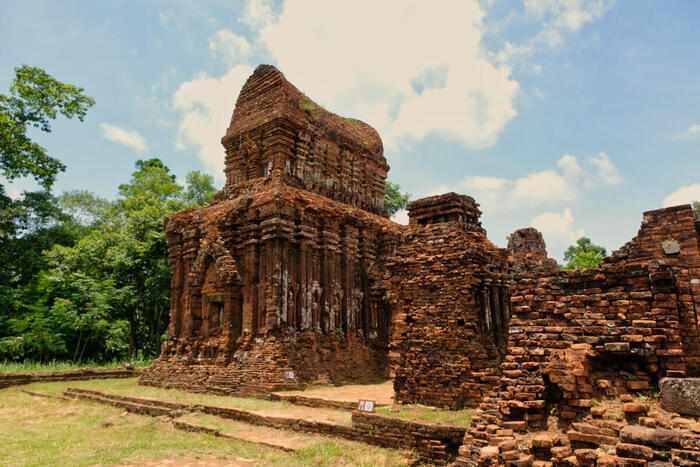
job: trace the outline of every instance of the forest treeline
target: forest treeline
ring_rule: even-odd
[[[169,313],[170,267],[167,261],[167,245],[162,230],[164,217],[187,207],[198,207],[208,203],[215,192],[212,177],[196,171],[187,174],[187,187],[179,185],[167,167],[158,159],[138,160],[132,178],[119,186],[117,200],[108,201],[85,191],[73,191],[54,196],[48,190],[26,193],[18,201],[0,194],[0,215],[11,215],[15,230],[4,232],[0,252],[0,333],[0,360],[38,360],[109,361],[137,356],[151,357],[157,354],[167,328]]]
[[[58,81],[42,69],[25,65],[16,68],[9,93],[0,95],[0,361],[40,361],[59,360],[100,362],[157,356],[168,327],[171,271],[168,262],[167,243],[163,233],[163,218],[186,208],[208,205],[215,193],[212,176],[196,171],[188,172],[185,185],[178,184],[176,178],[160,159],[138,160],[130,179],[119,185],[116,200],[106,200],[86,191],[71,191],[56,196],[51,189],[57,175],[66,168],[62,162],[48,154],[46,149],[31,140],[29,133],[32,127],[50,133],[52,121],[59,117],[83,119],[95,102],[82,88]],[[40,190],[12,198],[6,192],[2,178],[10,182],[21,177],[31,177],[40,184]],[[406,205],[409,195],[401,193],[398,185],[387,182],[386,208],[392,214]]]
[[[40,189],[14,198],[7,195],[4,185],[0,182],[0,360],[22,361],[73,360],[111,361],[117,359],[156,356],[167,329],[169,310],[170,271],[167,261],[167,245],[162,230],[164,217],[186,208],[207,205],[214,195],[213,177],[194,171],[187,174],[185,186],[178,184],[175,177],[160,159],[138,160],[131,178],[119,185],[116,200],[106,200],[86,191],[74,191],[56,195],[51,190],[55,178],[66,166],[32,140],[29,133],[32,127],[50,133],[52,121],[59,117],[83,119],[95,102],[82,88],[58,81],[42,69],[24,65],[17,68],[8,94],[0,94],[0,176],[10,182],[21,177],[31,177],[40,184]]]

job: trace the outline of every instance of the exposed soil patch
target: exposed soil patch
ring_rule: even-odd
[[[382,405],[392,405],[394,396],[393,381],[387,381],[379,384],[368,384],[364,385],[356,384],[315,388],[302,391],[285,391],[276,393],[281,395],[300,396],[330,400],[352,402],[356,402],[360,399],[373,400]]]

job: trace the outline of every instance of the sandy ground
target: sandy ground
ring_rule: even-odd
[[[301,406],[290,405],[289,407],[281,408],[269,408],[250,410],[254,413],[267,416],[295,418],[323,422],[327,422],[345,425],[352,425],[351,415],[351,411],[345,411],[322,408],[316,408]]]
[[[389,405],[393,405],[393,398],[394,394],[392,381],[388,381],[379,384],[357,385],[347,385],[336,387],[330,387],[314,388],[301,391],[286,391],[277,393],[283,395],[293,395],[324,399],[329,400],[356,402],[360,399],[373,400],[378,404]]]

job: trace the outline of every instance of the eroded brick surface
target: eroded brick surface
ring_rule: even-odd
[[[698,321],[697,316],[700,240],[693,213],[689,205],[646,212],[638,236],[602,262],[600,268],[519,276],[511,289],[511,315],[507,353],[501,365],[502,376],[499,385],[484,399],[466,436],[458,464],[468,465],[479,461],[483,446],[494,445],[494,433],[503,428],[516,430],[509,438],[525,440],[525,433],[551,429],[548,425],[554,415],[568,446],[579,449],[571,460],[562,452],[561,463],[575,461],[574,465],[587,465],[619,442],[620,430],[625,425],[645,424],[653,426],[663,423],[663,418],[648,417],[649,405],[632,399],[639,393],[653,393],[661,377],[695,375],[698,371]],[[616,462],[636,458],[645,466],[649,448],[629,445],[629,440],[618,448]],[[618,415],[625,423],[616,425],[616,419],[595,409],[597,401],[619,398],[627,401]],[[662,241],[680,244],[680,251],[663,249]],[[516,454],[501,453],[521,459],[533,454],[527,449]],[[695,436],[686,431],[671,431],[678,439]],[[547,460],[558,456],[548,451],[536,459]],[[678,459],[693,458],[690,453],[674,453]]]
[[[387,167],[378,133],[363,122],[334,116],[309,100],[273,67],[259,66],[243,87],[230,126],[222,140],[226,153],[226,185],[209,207],[180,212],[164,222],[173,271],[169,337],[160,356],[141,378],[142,383],[178,386],[210,391],[238,393],[277,390],[314,382],[370,381],[387,376],[389,310],[383,299],[382,279],[384,262],[392,251],[402,227],[387,219],[383,206]],[[294,371],[294,379],[285,378],[285,370]]]
[[[389,297],[393,312],[391,349],[396,403],[418,403],[441,407],[460,408],[476,404],[498,379],[498,365],[506,348],[511,284],[507,251],[497,247],[488,240],[479,220],[481,212],[473,198],[452,193],[409,202],[409,228],[388,264],[389,282]]]
[[[453,192],[410,202],[408,227],[389,221],[382,204],[387,170],[378,133],[366,124],[329,113],[305,97],[273,67],[260,66],[243,87],[223,143],[226,150],[226,185],[209,207],[178,213],[165,221],[173,272],[170,331],[160,357],[142,376],[141,382],[228,393],[263,392],[322,382],[366,381],[393,375],[396,401],[456,408],[479,405],[456,462],[465,465],[646,465],[650,449],[685,466],[698,459],[698,442],[685,421],[670,423],[631,396],[656,389],[660,377],[696,375],[700,370],[700,344],[697,313],[700,308],[700,219],[689,205],[646,212],[638,236],[592,269],[560,272],[555,261],[547,257],[543,238],[534,228],[519,229],[508,238],[508,248],[498,248],[487,239],[476,200]],[[619,440],[625,426],[676,431],[679,442],[669,447],[653,445],[664,433]],[[596,405],[600,400],[622,400],[619,418]],[[294,371],[294,379],[285,378],[285,370]]]

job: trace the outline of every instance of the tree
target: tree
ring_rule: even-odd
[[[81,361],[85,359],[102,360],[135,356],[140,351],[146,356],[157,355],[168,322],[171,272],[168,262],[168,247],[163,231],[163,218],[187,207],[196,207],[209,201],[213,193],[212,178],[200,173],[188,174],[189,188],[185,190],[161,160],[152,159],[136,161],[136,169],[128,182],[119,186],[119,197],[114,201],[103,200],[86,191],[67,192],[56,198],[47,193],[42,196],[26,196],[18,206],[26,208],[11,214],[21,222],[12,223],[25,233],[11,242],[13,249],[0,249],[0,262],[8,255],[14,255],[8,263],[16,266],[0,269],[0,280],[6,275],[6,286],[0,283],[0,358],[42,360],[54,358]],[[0,203],[0,223],[5,210]]]
[[[692,205],[694,210],[699,210],[700,212],[700,201],[694,201]]]
[[[592,268],[596,267],[606,254],[606,248],[592,244],[591,240],[586,237],[582,237],[577,240],[576,245],[571,245],[564,254],[564,259],[567,263],[560,269],[566,270]]]
[[[386,192],[384,196],[384,206],[387,212],[390,217],[394,215],[398,211],[405,207],[411,195],[410,193],[401,193],[401,189],[400,185],[391,182],[387,180],[386,183]]]
[[[24,65],[15,68],[15,78],[10,87],[10,95],[0,94],[0,174],[10,181],[22,176],[33,176],[44,188],[49,188],[53,183],[58,172],[65,170],[65,166],[59,160],[49,156],[43,147],[31,141],[27,133],[28,127],[33,126],[45,132],[51,132],[50,121],[56,119],[59,113],[69,119],[76,117],[82,122],[88,110],[95,103],[94,99],[83,94],[83,88],[61,82],[55,79],[45,71],[39,68]]]
[[[23,176],[31,176],[42,185],[44,190],[32,193],[25,192],[19,199],[11,199],[5,192],[4,186],[0,183],[0,262],[3,266],[0,270],[0,338],[6,334],[12,316],[26,312],[22,305],[23,290],[47,264],[41,252],[56,243],[73,244],[76,232],[69,218],[61,212],[49,190],[57,174],[66,168],[60,161],[48,155],[45,148],[33,142],[27,134],[29,127],[35,127],[45,132],[51,132],[51,121],[62,115],[70,119],[76,117],[82,121],[87,111],[94,103],[93,99],[84,95],[82,88],[60,82],[41,69],[25,65],[15,68],[15,77],[10,87],[9,95],[0,94],[0,175],[10,181]]]
[[[192,171],[187,174],[186,180],[187,188],[184,194],[184,198],[187,203],[197,206],[204,206],[209,204],[212,200],[217,191],[213,184],[214,180],[213,176],[199,172],[201,171]]]
[[[118,336],[123,331],[125,341],[123,348],[130,359],[140,350],[146,355],[156,355],[159,349],[162,335],[168,327],[171,271],[168,261],[168,246],[162,229],[164,218],[189,206],[196,207],[208,202],[213,194],[212,178],[199,173],[186,175],[191,182],[187,191],[176,182],[176,178],[160,160],[154,159],[136,161],[136,169],[129,182],[119,186],[119,198],[106,207],[99,210],[93,230],[83,237],[73,247],[55,246],[48,254],[51,263],[50,278],[61,291],[57,296],[63,300],[62,309],[76,316],[72,323],[82,323],[79,334],[74,332],[73,342],[68,348],[73,348],[81,342],[83,346],[77,355],[90,355],[87,339],[103,342],[102,347],[107,348],[107,336]],[[88,296],[87,292],[75,293],[73,283],[87,284],[92,292],[90,300],[80,298]],[[90,327],[85,324],[99,322],[99,316],[106,316],[107,323],[123,323],[115,326]],[[88,196],[83,193],[74,194],[70,206],[75,207],[76,202]],[[102,308],[86,307],[86,303],[97,303],[107,304]],[[113,350],[119,348],[116,337],[110,345]],[[87,313],[92,313],[93,319],[81,319]],[[81,214],[86,210],[81,203],[77,203]]]

